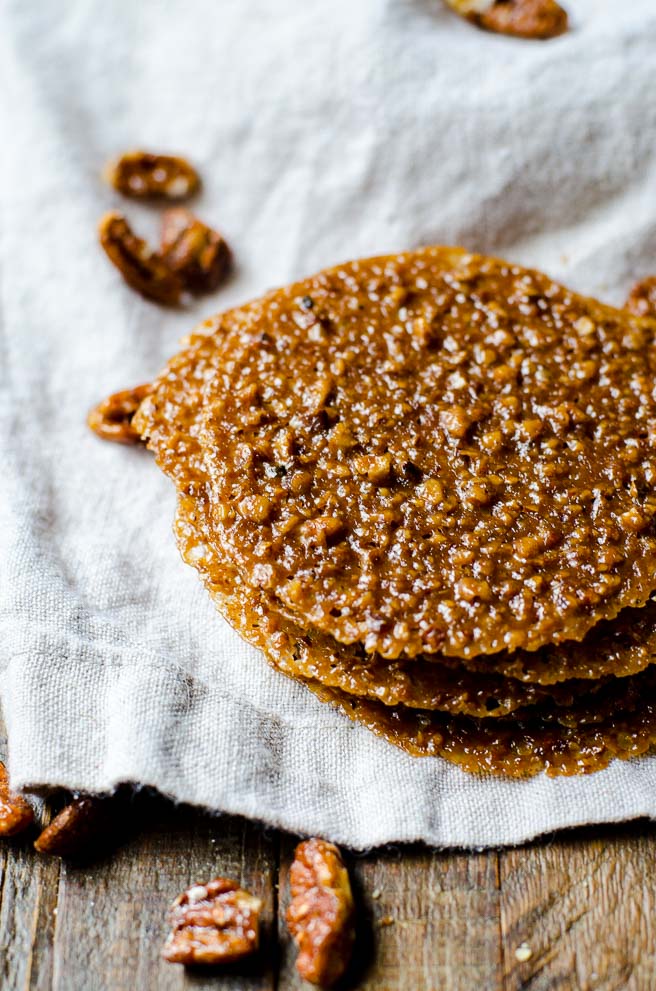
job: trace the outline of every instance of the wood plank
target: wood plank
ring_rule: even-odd
[[[60,868],[59,862],[48,861],[35,857],[32,843],[39,830],[35,826],[23,836],[0,843],[0,988],[21,991],[31,988],[43,991],[51,986],[53,955],[53,942]],[[0,758],[6,763],[7,745],[4,721],[0,709]],[[35,802],[39,816],[44,814],[43,802]]]
[[[238,819],[212,817],[141,795],[130,808],[133,837],[106,860],[82,867],[35,855],[31,843],[36,833],[0,845],[0,987],[13,991],[110,991],[204,989],[221,987],[222,991],[300,991],[304,986],[294,971],[295,952],[283,921],[288,900],[287,877],[295,841]],[[349,986],[380,991],[558,991],[651,991],[656,973],[656,826],[642,824],[582,830],[497,854],[430,853],[422,848],[393,848],[348,858],[361,919],[356,959]],[[266,933],[260,958],[241,972],[196,973],[161,962],[158,951],[166,934],[165,913],[175,895],[190,884],[222,873],[236,878],[263,898],[265,918],[278,920]]]
[[[500,941],[498,866],[496,853],[470,854],[429,852],[423,848],[387,848],[370,855],[347,858],[362,922],[352,974],[347,984],[363,991],[423,991],[499,991],[502,978],[502,957]],[[280,991],[300,991],[307,986],[299,979],[294,966],[296,953],[284,926],[284,916],[289,900],[287,878],[295,843],[285,837],[281,850],[279,928],[281,947]]]
[[[138,831],[132,840],[103,862],[86,866],[62,865],[54,948],[53,991],[135,991],[178,991],[183,988],[206,989],[217,987],[216,973],[186,970],[181,966],[164,963],[159,952],[168,932],[164,916],[176,895],[194,883],[222,875],[233,877],[264,900],[264,914],[272,919],[274,912],[277,842],[254,824],[230,818],[216,818],[188,809],[176,808],[162,800],[154,799],[136,813]],[[220,987],[226,991],[266,991],[275,987],[274,962],[270,934],[264,941],[260,958],[242,968],[223,972]]]
[[[14,841],[4,841],[0,850],[0,987],[14,991],[32,990],[43,991],[51,986],[53,959],[53,945],[60,866],[58,862],[37,858],[31,846],[35,833],[25,838],[18,838]]]
[[[591,991],[648,991],[656,985],[656,848],[654,827],[646,824],[587,829],[500,854],[502,932],[505,951],[504,971],[505,985],[509,991],[551,991],[574,988]]]

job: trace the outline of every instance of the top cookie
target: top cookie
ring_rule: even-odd
[[[656,586],[656,496],[656,400],[653,395],[656,324],[576,295],[537,272],[450,248],[429,248],[417,252],[350,263],[273,293],[223,317],[213,336],[209,365],[198,378],[205,411],[201,439],[217,535],[245,580],[272,593],[296,619],[391,658],[434,652],[465,657],[580,638],[600,619],[614,617],[623,606],[643,604]],[[143,427],[151,435],[170,400],[164,374],[159,381]]]

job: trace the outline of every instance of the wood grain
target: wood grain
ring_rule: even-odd
[[[27,841],[4,845],[0,852],[0,986],[3,990],[116,991],[220,988],[224,991],[301,991],[294,966],[295,952],[284,927],[288,872],[295,841],[234,818],[214,818],[152,798],[134,812],[135,835],[101,862],[76,865],[36,855]],[[369,855],[348,857],[360,910],[358,953],[347,987],[385,991],[614,991],[653,991],[656,971],[656,847],[653,826],[645,824],[576,833],[508,851],[470,854],[433,852],[418,848],[389,848]],[[235,877],[263,898],[268,926],[260,958],[242,972],[194,973],[162,962],[158,953],[166,935],[165,910],[177,893],[193,882],[221,874]]]
[[[296,840],[233,817],[212,817],[143,793],[125,805],[117,849],[93,863],[73,864],[36,854],[31,845],[36,833],[0,845],[0,991],[300,991],[304,986],[294,970],[296,952],[283,923],[288,899],[288,872]],[[354,965],[342,989],[391,991],[652,991],[656,984],[656,848],[654,824],[637,824],[575,831],[512,850],[471,853],[430,851],[420,847],[390,848],[347,858],[359,908],[359,932]],[[232,876],[264,900],[265,933],[260,957],[240,971],[196,972],[162,962],[159,950],[167,933],[166,910],[176,895],[190,884],[220,875]]]
[[[29,837],[4,842],[0,848],[0,988],[9,990],[36,989],[43,991],[50,988],[53,965],[57,896],[60,868],[59,862],[37,858],[31,847],[32,833]]]
[[[356,897],[363,916],[352,975],[345,984],[363,989],[438,991],[447,988],[451,991],[498,991],[502,978],[498,870],[497,852],[470,855],[433,852],[414,847],[381,850],[376,854],[348,859]],[[288,902],[287,876],[295,844],[286,837],[282,842],[280,873],[281,990],[307,988],[294,972],[295,953],[284,928],[283,918]]]
[[[60,865],[58,861],[49,861],[36,857],[32,845],[38,829],[35,825],[26,834],[0,842],[0,989],[37,989],[43,991],[50,988],[54,952],[53,947]],[[0,710],[0,759],[6,761],[7,745],[4,721]],[[35,802],[39,815],[44,816],[43,802]]]
[[[501,913],[505,953],[505,987],[514,991],[552,991],[556,989],[579,988],[583,991],[651,991],[656,985],[656,939],[654,925],[656,914],[656,847],[652,824],[635,824],[610,828],[588,829],[506,852],[500,857]],[[528,954],[529,960],[517,959]]]
[[[168,932],[165,913],[177,894],[196,882],[223,875],[238,880],[246,888],[263,899],[265,916],[271,920],[274,912],[274,888],[277,866],[277,843],[258,828],[242,820],[205,816],[192,810],[174,809],[159,799],[136,815],[140,833],[103,863],[86,866],[63,865],[59,885],[57,924],[54,941],[53,991],[86,991],[90,988],[117,991],[177,991],[190,986],[197,990],[217,987],[216,974],[187,971],[182,967],[165,963],[159,953]],[[270,933],[265,935],[260,958],[241,970],[237,969],[222,973],[220,988],[266,991],[275,987],[274,961]]]

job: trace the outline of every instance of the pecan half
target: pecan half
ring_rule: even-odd
[[[354,938],[354,909],[349,877],[337,846],[317,838],[299,844],[290,871],[290,884],[292,899],[286,917],[288,927],[300,950],[296,966],[301,977],[314,984],[330,986],[342,976],[350,959]]]
[[[107,166],[105,173],[107,180],[120,194],[139,199],[154,198],[162,198],[176,200],[184,199],[194,194],[200,186],[200,180],[198,174],[191,164],[181,157],[135,150],[125,153]]]
[[[183,286],[180,277],[170,269],[158,253],[153,251],[144,240],[135,235],[123,215],[116,212],[109,212],[101,220],[99,226],[100,243],[108,257],[119,270],[128,284],[143,296],[165,305],[176,306],[180,303]]]
[[[493,32],[533,39],[548,39],[565,33],[568,28],[568,14],[555,0],[445,0],[449,5],[460,14],[479,26]]]
[[[108,806],[111,800],[87,796],[76,798],[62,809],[52,821],[41,833],[34,844],[36,851],[61,857],[79,856],[98,843],[99,839],[104,837],[108,828]]]
[[[656,318],[656,277],[649,277],[639,282],[633,287],[625,305],[625,309],[637,316],[646,317],[644,316]]]
[[[162,955],[166,961],[188,965],[209,965],[229,963],[239,960],[255,952],[259,943],[259,916],[262,904],[260,900],[239,887],[234,880],[218,878],[207,883],[193,886],[179,896],[171,907],[169,919],[172,930],[162,950]]]
[[[163,215],[161,231],[161,246],[162,256],[168,267],[180,277],[186,289],[196,294],[214,291],[227,275],[231,262],[231,253],[226,241],[219,233],[206,225],[184,207],[168,209]]]
[[[34,818],[34,812],[31,805],[21,796],[11,792],[9,786],[9,779],[5,765],[0,761],[0,837],[10,837],[22,832],[30,826]]]
[[[88,426],[102,439],[127,445],[134,445],[142,443],[142,438],[132,425],[132,420],[142,400],[148,396],[152,390],[151,384],[147,383],[131,389],[120,391],[111,395],[101,402],[89,412],[87,419]]]

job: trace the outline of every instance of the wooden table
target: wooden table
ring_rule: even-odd
[[[180,989],[231,991],[308,988],[295,976],[294,953],[282,922],[287,898],[287,874],[295,838],[238,819],[209,816],[188,808],[175,807],[156,796],[140,795],[125,810],[126,835],[111,855],[93,863],[75,865],[34,853],[30,837],[0,846],[0,988],[4,991],[31,989],[65,991],[169,991]],[[653,825],[639,823],[618,827],[581,830],[511,850],[476,853],[432,852],[420,847],[396,847],[348,857],[359,905],[360,929],[354,972],[346,987],[397,991],[492,991],[496,989],[646,991],[656,988],[656,845]],[[264,899],[266,930],[260,959],[248,968],[228,973],[193,973],[161,961],[159,951],[167,932],[164,918],[168,905],[183,888],[218,875],[233,877]]]

